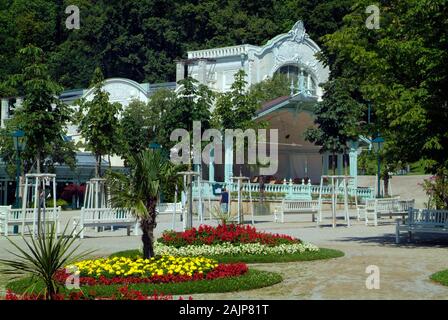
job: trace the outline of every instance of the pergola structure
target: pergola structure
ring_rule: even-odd
[[[49,220],[56,224],[57,217],[56,194],[56,175],[45,173],[43,174],[26,174],[23,194],[22,209],[22,215],[23,219],[22,224],[22,235],[24,234],[25,220],[27,216],[27,211],[29,211],[28,204],[30,199],[33,206],[33,228],[32,232],[34,237],[44,235],[46,234],[46,226]],[[51,195],[53,196],[53,207],[49,208],[46,207],[46,198]],[[47,186],[52,189],[52,193],[47,194]],[[48,212],[51,216],[52,219],[48,219]],[[56,236],[58,232],[56,229]]]
[[[350,221],[348,203],[348,189],[349,181],[350,181],[356,178],[352,176],[338,175],[329,176],[331,175],[323,175],[321,178],[319,192],[319,211],[318,215],[317,224],[318,226],[322,221],[322,211],[323,197],[322,199],[323,191],[323,185],[324,179],[329,180],[329,186],[331,189],[331,209],[332,227],[335,228],[337,224],[336,219],[337,209],[336,209],[338,197],[341,191],[343,195],[344,199],[344,217],[346,222],[346,226],[350,228]],[[357,202],[357,196],[355,191],[355,202]]]

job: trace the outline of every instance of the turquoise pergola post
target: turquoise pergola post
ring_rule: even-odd
[[[357,185],[357,164],[358,152],[359,142],[357,141],[350,141],[349,144],[349,160],[350,174],[353,178],[353,187],[356,191]]]

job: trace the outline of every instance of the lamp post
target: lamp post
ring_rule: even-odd
[[[381,169],[381,165],[380,152],[382,148],[382,146],[385,140],[382,138],[380,134],[378,134],[376,138],[372,140],[373,146],[374,149],[377,154],[378,167],[377,172],[378,177],[377,182],[377,198],[381,198],[380,185],[381,176],[380,175]]]
[[[16,152],[16,186],[15,199],[15,203],[14,207],[18,209],[20,205],[19,198],[19,194],[20,174],[21,173],[20,166],[21,166],[20,155],[21,151],[23,151],[25,145],[22,140],[22,139],[25,135],[24,131],[20,130],[15,130],[12,134],[14,144],[14,148]]]

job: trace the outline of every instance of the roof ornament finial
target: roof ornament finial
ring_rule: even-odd
[[[300,43],[303,42],[304,39],[306,34],[306,31],[304,27],[303,21],[300,20],[296,22],[293,27],[289,32],[289,33],[292,37],[293,41]]]

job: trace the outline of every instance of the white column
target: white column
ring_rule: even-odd
[[[232,182],[231,178],[233,175],[233,138],[231,139],[225,139],[225,154],[224,175],[224,180],[227,184]]]
[[[2,98],[1,101],[1,115],[0,113],[1,119],[1,127],[4,128],[5,126],[4,120],[8,119],[8,107],[9,99],[5,98]]]
[[[204,59],[202,59],[198,61],[198,79],[199,83],[206,85],[207,83],[206,79],[207,65],[207,61]]]
[[[207,179],[211,182],[215,182],[215,176],[214,159],[214,149],[211,149],[210,153],[209,164],[209,179]]]
[[[23,102],[23,98],[19,97],[17,98],[16,99],[15,107],[18,108],[22,106]]]
[[[358,146],[358,142],[352,142],[350,146],[349,157],[350,172],[350,176],[353,176],[354,178],[354,187],[357,188],[357,160],[358,154],[357,150]]]

